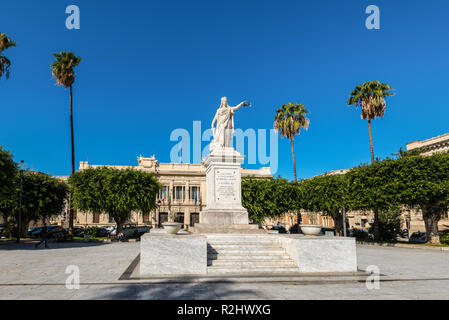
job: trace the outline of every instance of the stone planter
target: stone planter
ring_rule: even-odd
[[[317,236],[321,231],[322,226],[320,225],[305,225],[301,224],[300,227],[304,235],[309,236]]]
[[[177,234],[177,233],[181,228],[183,224],[182,223],[170,222],[165,222],[163,223],[162,224],[163,228],[166,230],[167,234],[171,234],[173,235]]]

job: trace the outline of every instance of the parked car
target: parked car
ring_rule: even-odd
[[[277,230],[280,234],[284,234],[288,232],[287,231],[285,227],[286,226],[284,226],[280,224],[274,226],[273,227],[271,230]]]
[[[400,232],[400,236],[403,238],[407,238],[409,237],[409,233],[408,229],[405,229]]]
[[[31,235],[32,233],[41,229],[43,228],[41,227],[30,227],[27,231],[27,236],[30,237],[31,237]]]
[[[417,231],[419,232],[413,232],[409,239],[409,242],[418,243],[426,243],[427,241],[427,237],[426,233]]]
[[[104,237],[106,237],[112,234],[110,233],[115,230],[115,226],[102,226],[101,228],[100,226],[98,233],[99,231],[99,236]]]
[[[83,237],[84,235],[84,229],[83,227],[75,226],[74,225],[72,235],[75,237]],[[68,236],[68,234],[69,228],[65,228],[64,230]]]
[[[326,235],[327,231],[328,233],[332,232],[334,236],[335,234],[335,228],[330,228],[322,227],[320,233],[320,235]]]
[[[122,232],[125,239],[139,238],[145,233],[150,231],[151,227],[149,226],[138,226],[135,224],[130,223],[123,225],[123,227]]]
[[[113,227],[111,231],[109,232],[109,236],[115,236],[116,234],[116,226],[111,226]]]
[[[7,233],[5,227],[1,226],[0,227],[0,238],[9,238],[9,233]]]
[[[365,229],[358,228],[354,228],[349,230],[349,236],[357,238],[357,240],[362,240],[360,241],[367,240],[374,240],[374,236],[369,230]]]
[[[54,225],[53,225],[45,227],[47,228],[47,238],[52,239],[52,238],[59,239],[65,238],[67,235],[66,231],[60,226]],[[41,226],[39,229],[31,233],[31,238],[41,238],[43,229]]]

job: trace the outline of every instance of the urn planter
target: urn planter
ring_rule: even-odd
[[[304,235],[309,236],[317,236],[321,231],[322,226],[320,225],[305,225],[301,224],[300,227]]]
[[[166,229],[167,234],[171,234],[173,235],[177,234],[177,233],[181,228],[183,224],[182,223],[170,222],[165,222],[161,224],[162,225],[165,231]]]

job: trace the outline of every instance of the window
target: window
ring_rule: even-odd
[[[175,186],[173,190],[173,196],[175,200],[183,200],[185,197],[185,187],[183,186]]]
[[[198,186],[192,186],[191,188],[190,186],[189,198],[195,202],[195,205],[198,202],[200,197],[199,188]]]
[[[149,222],[150,220],[150,214],[148,213],[144,213],[143,216],[143,220],[144,224],[145,222]]]
[[[169,191],[169,186],[162,186],[161,190],[160,190],[158,198],[162,200],[168,200],[168,196],[169,194],[168,189]]]
[[[366,226],[367,220],[366,219],[362,219],[361,222],[361,227],[365,228]]]
[[[94,213],[93,216],[93,223],[99,223],[100,219],[100,214],[98,213]]]

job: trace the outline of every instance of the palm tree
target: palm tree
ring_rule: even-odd
[[[387,84],[381,83],[377,81],[365,82],[364,84],[356,86],[351,93],[346,105],[354,105],[357,109],[360,105],[362,109],[361,118],[368,121],[369,138],[371,158],[371,163],[373,164],[375,160],[373,148],[372,130],[371,121],[379,117],[383,118],[386,108],[386,104],[385,97],[395,95],[390,91],[394,89]],[[374,233],[374,238],[377,242],[380,236],[379,221],[379,216],[378,209],[374,207],[374,221],[373,225]]]
[[[11,64],[10,60],[4,56],[2,54],[3,51],[11,47],[15,47],[16,43],[12,41],[9,37],[2,33],[0,33],[0,79],[2,76],[4,72],[6,77],[8,80],[10,73],[9,68]]]
[[[75,67],[80,63],[81,59],[80,57],[76,57],[73,52],[62,52],[53,54],[56,59],[51,65],[52,73],[55,78],[58,85],[62,85],[67,88],[68,86],[70,89],[70,117],[71,139],[71,151],[72,173],[73,175],[75,172],[75,158],[74,141],[73,118],[73,102],[72,87],[75,80],[75,73],[73,69]],[[69,203],[68,207],[69,213],[69,229],[71,233],[73,226],[73,212],[71,208],[70,199],[69,197]]]
[[[299,135],[302,128],[307,130],[309,126],[310,120],[305,116],[310,113],[303,104],[295,103],[289,103],[280,107],[276,111],[274,126],[274,129],[280,131],[281,137],[287,137],[291,143],[291,147],[293,163],[294,178],[297,182],[296,165],[294,149],[294,139],[295,135]]]
[[[371,158],[371,163],[374,163],[375,157],[374,158],[373,143],[371,121],[379,117],[383,118],[386,108],[386,104],[385,97],[395,95],[390,91],[394,89],[387,84],[381,83],[377,81],[365,82],[364,84],[356,86],[351,93],[346,105],[354,105],[357,109],[360,105],[362,109],[361,118],[368,121],[369,139]]]

